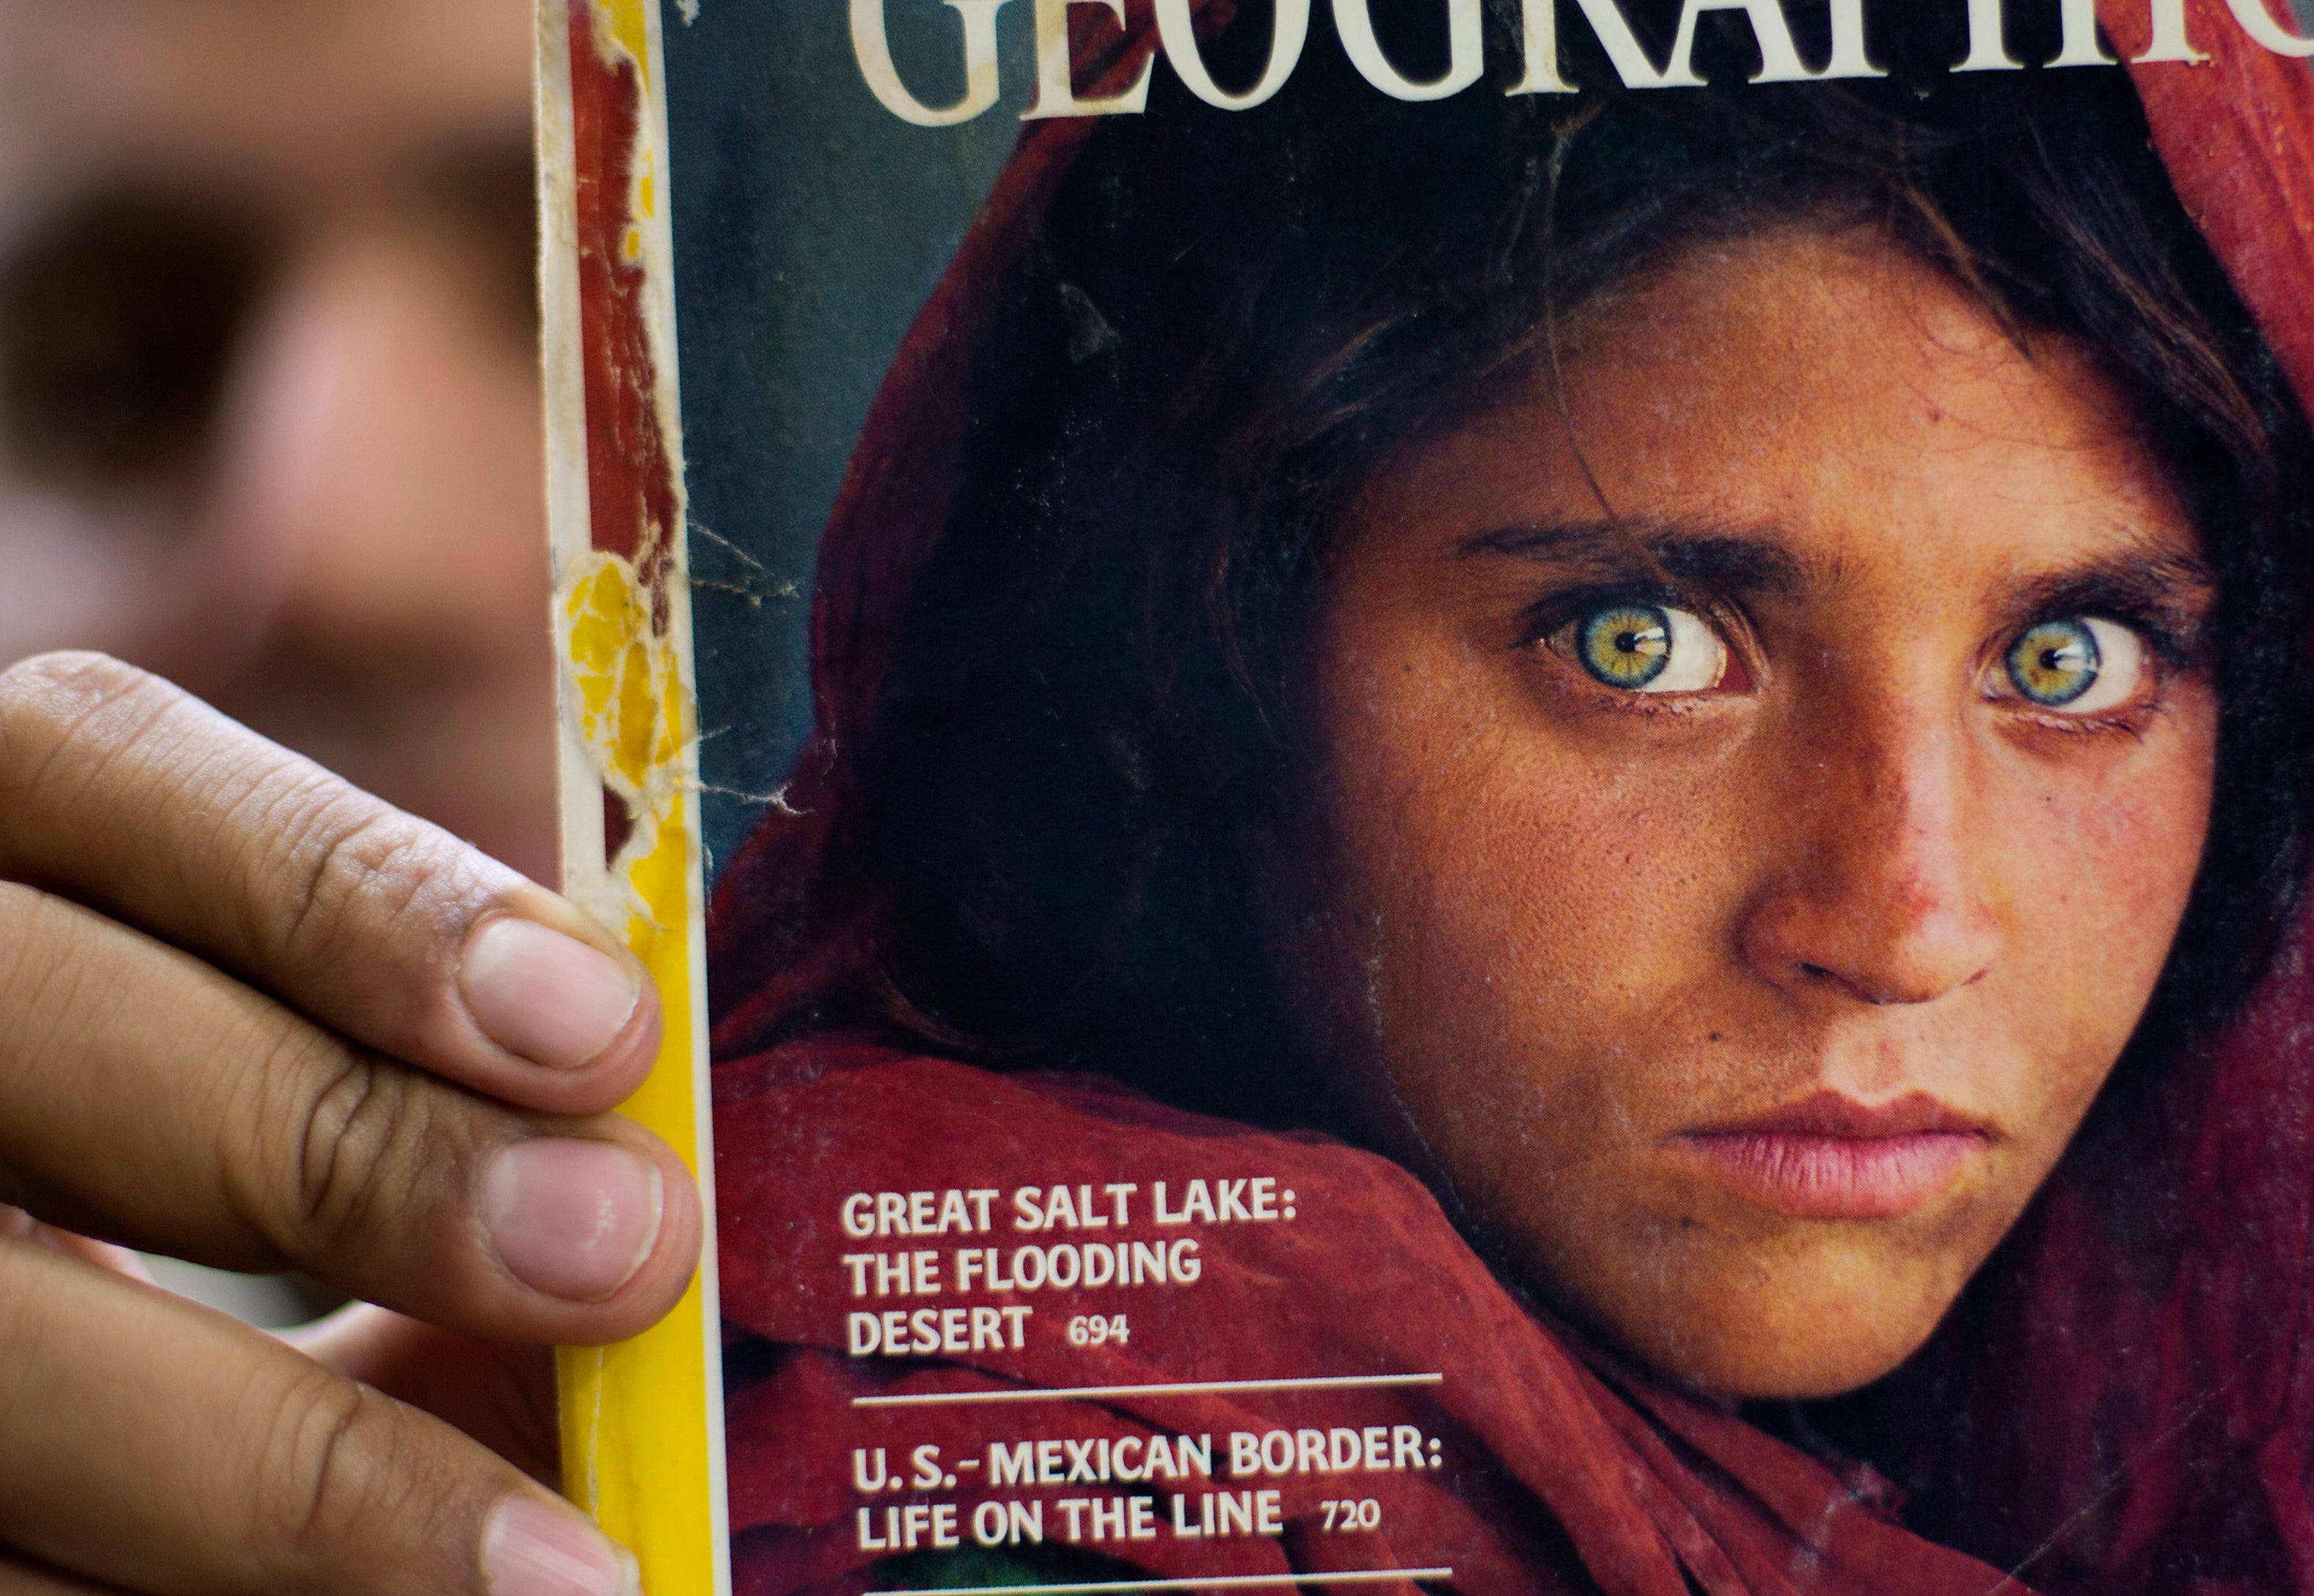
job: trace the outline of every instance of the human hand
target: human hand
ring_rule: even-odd
[[[329,1592],[335,1596],[611,1596],[631,1580],[631,1561],[523,1472],[545,1469],[541,1347],[630,1336],[673,1306],[699,1257],[702,1215],[687,1169],[655,1136],[608,1113],[648,1072],[660,1032],[656,1000],[634,961],[560,897],[232,723],[161,680],[95,655],[53,655],[0,672],[0,1197],[31,1218],[0,1217],[0,1593]],[[360,1309],[295,1345],[126,1277],[85,1235],[248,1272],[296,1268],[407,1318]]]

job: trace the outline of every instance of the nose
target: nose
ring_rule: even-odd
[[[384,219],[317,240],[294,265],[251,331],[216,429],[208,510],[217,568],[234,572],[241,648],[212,659],[200,627],[188,627],[189,682],[216,704],[401,807],[444,824],[538,879],[554,879],[552,651],[547,622],[550,580],[539,484],[543,445],[534,364],[527,341],[488,316],[489,304],[458,272],[455,253]]]
[[[1965,733],[1947,717],[1891,699],[1839,714],[1784,795],[1786,836],[1769,880],[1747,905],[1740,931],[1744,956],[1753,970],[1794,996],[1828,992],[1875,1006],[1929,1003],[1972,983],[1989,972],[2000,950],[2000,926],[1983,891],[1988,862],[1971,801],[1970,750]]]
[[[329,240],[300,260],[253,331],[218,433],[217,514],[249,545],[250,565],[272,578],[270,625],[316,638],[444,636],[499,644],[500,651],[536,652],[547,575],[536,473],[541,447],[535,379],[527,351],[479,322],[455,274],[426,251],[427,240],[379,226]]]

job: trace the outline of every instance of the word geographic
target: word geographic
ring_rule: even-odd
[[[1577,7],[1624,86],[1638,90],[1702,86],[1692,62],[1698,23],[1707,12],[1742,12],[1756,41],[1762,64],[1753,83],[1789,83],[1886,75],[1867,56],[1864,0],[1829,0],[1830,50],[1824,66],[1813,68],[1802,58],[1779,0],[1684,0],[1668,57],[1660,67],[1651,60],[1615,0],[1576,0]],[[885,0],[850,0],[850,27],[856,60],[868,87],[887,110],[918,127],[944,127],[973,119],[991,109],[1002,95],[995,18],[1008,0],[945,0],[962,18],[965,94],[948,107],[927,106],[902,81],[889,48]],[[1483,72],[1482,0],[1444,0],[1449,42],[1448,68],[1435,79],[1409,79],[1389,60],[1375,33],[1367,0],[1329,0],[1334,26],[1347,57],[1374,89],[1403,101],[1434,101],[1476,84]],[[1189,0],[1153,0],[1162,56],[1186,89],[1207,104],[1233,112],[1262,104],[1282,90],[1301,58],[1309,33],[1312,0],[1276,0],[1270,54],[1261,76],[1242,90],[1225,90],[1212,78],[1199,51]],[[1139,113],[1144,109],[1157,57],[1152,52],[1132,86],[1108,95],[1081,95],[1072,77],[1069,21],[1073,6],[1103,6],[1123,22],[1126,0],[1033,0],[1038,92],[1022,119]],[[1559,63],[1559,21],[1555,0],[1521,0],[1523,71],[1509,94],[1575,93]],[[1956,71],[2022,70],[2006,42],[2004,0],[1965,0],[1969,49]],[[2062,48],[2045,66],[2068,67],[2119,65],[2098,38],[2094,0],[2061,0]],[[2209,58],[2189,38],[2184,0],[2149,0],[2151,43],[2133,62],[2198,63]],[[2290,31],[2267,8],[2279,0],[2226,0],[2240,31],[2265,49],[2291,57],[2314,57],[2314,39]]]

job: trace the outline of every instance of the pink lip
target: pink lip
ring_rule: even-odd
[[[1822,1092],[1799,1103],[1753,1119],[1685,1133],[1676,1140],[1704,1156],[1725,1183],[1764,1206],[1794,1218],[1872,1219],[1896,1217],[1921,1206],[1951,1184],[1967,1156],[1991,1142],[1991,1128],[1921,1093],[1884,1105],[1866,1106],[1835,1092]]]

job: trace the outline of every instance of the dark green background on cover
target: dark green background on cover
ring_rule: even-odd
[[[1018,133],[1031,86],[1030,0],[1012,0],[999,12],[1005,96],[997,107],[959,128],[934,129],[906,125],[871,98],[852,58],[845,0],[700,0],[692,21],[670,0],[663,4],[681,383],[698,648],[704,827],[711,872],[726,860],[764,807],[755,797],[779,782],[810,722],[804,635],[814,550],[876,385],[914,313],[934,284]],[[950,104],[962,92],[960,21],[941,0],[887,0],[888,29],[903,78],[926,105]]]

